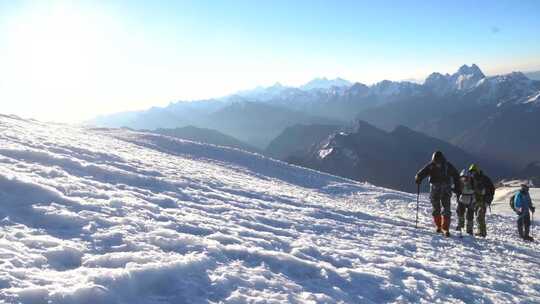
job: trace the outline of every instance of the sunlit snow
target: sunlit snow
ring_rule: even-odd
[[[288,165],[256,154],[127,130],[87,129],[22,120],[15,117],[0,116],[0,302],[13,303],[401,303],[540,302],[540,255],[538,245],[517,240],[514,215],[488,214],[488,239],[444,238],[432,231],[430,215],[431,209],[426,196],[421,197],[419,229],[414,228],[416,195],[376,187]]]

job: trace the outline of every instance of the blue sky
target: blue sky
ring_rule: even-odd
[[[175,101],[221,96],[238,90],[279,82],[290,85],[300,85],[315,77],[341,77],[370,84],[382,80],[421,79],[433,71],[453,72],[462,64],[476,63],[488,74],[506,73],[515,70],[540,70],[540,1],[223,1],[0,1],[0,84],[0,98],[4,112],[45,119],[65,121],[79,121],[101,113],[145,108]]]

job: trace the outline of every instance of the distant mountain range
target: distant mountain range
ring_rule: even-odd
[[[314,124],[318,123],[331,124],[339,124],[340,122],[333,119],[320,116],[320,117],[266,103],[248,102],[242,102],[232,103],[208,115],[202,122],[204,126],[233,136],[247,143],[260,149],[263,149],[287,127],[296,124]]]
[[[404,96],[397,100],[360,112],[357,117],[389,131],[398,125],[404,125],[408,127],[454,144],[476,155],[499,161],[508,166],[522,168],[540,157],[540,144],[538,133],[540,126],[540,81],[531,80],[522,73],[516,72],[505,75],[486,77],[477,66],[463,66],[456,73],[449,75],[435,73],[429,76],[422,87],[423,92],[415,98]]]
[[[281,159],[288,157],[305,148],[319,143],[321,134],[327,133],[328,129],[318,130],[305,127],[292,136],[293,131],[282,133],[297,124],[347,126],[353,121],[362,120],[380,129],[392,132],[399,126],[423,133],[458,147],[476,159],[497,162],[511,172],[517,174],[530,164],[540,160],[540,141],[537,133],[540,127],[540,81],[528,78],[526,74],[518,72],[503,75],[487,76],[474,64],[461,66],[454,74],[431,73],[423,83],[384,80],[370,86],[341,79],[317,78],[300,87],[291,87],[278,84],[240,92],[224,97],[200,101],[176,102],[162,108],[155,107],[145,111],[120,113],[99,117],[89,122],[93,125],[111,127],[129,127],[137,129],[175,128],[189,126],[216,130]],[[293,142],[299,143],[295,149]]]

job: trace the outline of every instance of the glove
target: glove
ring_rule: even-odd
[[[488,196],[486,196],[486,201],[487,205],[488,205],[490,206],[493,201],[494,197],[490,195]]]
[[[416,175],[415,178],[415,182],[416,184],[420,184],[422,180],[420,179],[418,175]]]
[[[535,207],[533,206],[531,206],[530,209],[532,212],[533,214],[535,211]]]

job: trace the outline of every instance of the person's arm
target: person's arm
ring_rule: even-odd
[[[488,176],[484,175],[485,177],[487,190],[487,194],[493,197],[495,193],[495,187],[492,181]]]
[[[430,174],[431,168],[432,163],[430,162],[423,168],[419,171],[417,173],[415,177],[415,180],[417,184],[420,184],[422,180]]]
[[[458,170],[450,163],[448,163],[449,165],[449,173],[453,180],[454,187],[454,191],[459,197],[460,193],[461,195],[462,189],[460,189],[459,179],[460,179]]]
[[[520,192],[515,195],[514,204],[515,209],[518,214],[520,214],[522,211],[522,196],[521,192]]]
[[[494,197],[495,192],[495,188],[493,183],[491,179],[486,175],[484,175],[484,182],[486,190],[486,203],[490,206],[492,202]]]

